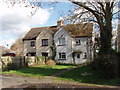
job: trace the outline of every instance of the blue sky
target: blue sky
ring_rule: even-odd
[[[39,25],[42,26],[47,26],[56,25],[58,20],[60,19],[61,15],[63,16],[68,14],[69,12],[69,10],[73,10],[75,6],[75,5],[69,2],[60,2],[58,3],[53,5],[56,7],[53,8],[51,7],[53,6],[49,6],[49,5],[43,7],[44,9],[48,8],[52,8],[50,12],[51,14],[48,20],[44,25]],[[46,4],[48,3],[46,2],[45,2]]]
[[[30,17],[31,12],[34,12],[36,8],[38,8],[39,7],[31,8],[33,7],[28,3],[25,3],[15,4],[14,8],[13,6],[12,8],[10,4],[6,4],[5,2],[0,1],[0,11],[3,13],[1,14],[0,15],[0,22],[1,20],[0,26],[1,30],[0,28],[0,45],[3,45],[9,48],[15,41],[16,40],[19,38],[24,36],[30,29],[31,28],[36,27],[40,27],[56,25],[58,20],[61,18],[61,15],[67,15],[69,10],[73,10],[74,6],[75,7],[72,3],[68,2],[60,2],[54,5],[47,5],[50,3],[46,2],[43,4],[46,4],[42,7],[41,8],[40,6],[38,10],[34,15],[35,16]],[[24,6],[29,5],[26,7]],[[9,46],[6,45],[8,44]],[[8,7],[9,5],[9,9]],[[62,12],[63,10],[63,14]],[[56,7],[53,7],[54,6]]]

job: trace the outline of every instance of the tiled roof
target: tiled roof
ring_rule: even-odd
[[[67,31],[68,31],[69,34],[73,37],[78,37],[85,36],[89,37],[92,36],[93,26],[93,24],[91,23],[86,23],[82,24],[72,24],[61,26]],[[59,28],[56,26],[50,26],[48,27],[43,27],[33,28],[27,33],[23,39],[24,40],[35,40],[38,35],[43,31],[41,30],[47,30],[51,31],[52,34],[55,34],[58,30]]]
[[[52,34],[56,34],[54,33],[57,32],[58,29],[57,26],[51,26],[49,27],[43,27],[33,28],[27,33],[23,39],[24,40],[35,40],[38,35],[43,31],[41,30],[50,30]]]
[[[93,23],[86,23],[82,24],[70,24],[62,27],[67,31],[68,31],[69,34],[73,37],[86,37],[84,36],[91,37],[92,36],[93,28]]]

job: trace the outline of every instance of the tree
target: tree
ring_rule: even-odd
[[[52,47],[51,45],[52,54],[51,59],[54,60],[55,60],[56,54],[56,46],[54,42],[54,40],[52,40]]]
[[[8,47],[0,46],[0,56],[2,56],[2,54],[9,53],[13,50],[6,48]]]
[[[86,12],[90,12],[95,18],[93,21],[98,23],[100,30],[100,51],[98,51],[102,54],[109,54],[109,53],[111,49],[112,32],[112,21],[114,13],[113,12],[114,8],[116,3],[115,0],[96,0],[92,2],[86,0],[86,2],[78,2],[74,0],[68,0],[71,1],[73,3],[86,10]],[[85,12],[81,12],[82,14]]]
[[[17,56],[22,55],[22,38],[18,38],[13,44],[11,47],[11,50],[15,51],[16,55],[19,55]]]

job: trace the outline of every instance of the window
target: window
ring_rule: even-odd
[[[35,45],[35,41],[31,41],[31,47],[34,47]]]
[[[48,39],[42,39],[42,46],[48,46]]]
[[[59,59],[66,59],[66,53],[59,53]]]
[[[31,52],[30,55],[31,56],[36,56],[36,53],[35,52]]]
[[[86,60],[87,56],[87,53],[84,53],[84,57]]]
[[[80,58],[80,54],[78,52],[77,57],[78,58]]]
[[[42,56],[48,57],[48,53],[42,53]]]
[[[59,45],[65,45],[65,38],[59,38]]]
[[[75,45],[76,43],[76,45],[80,45],[81,43],[80,39],[76,39]]]

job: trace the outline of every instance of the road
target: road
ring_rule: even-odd
[[[72,88],[112,88],[110,89],[117,88],[114,90],[120,90],[120,87],[115,86],[111,86],[107,87],[109,86],[94,85],[89,85],[81,83],[76,82],[60,80],[56,79],[56,77],[49,76],[40,78],[36,77],[32,78],[34,77],[17,76],[15,75],[0,75],[0,80],[2,83],[1,88],[23,88],[31,86],[35,86],[36,88],[47,87],[58,87],[56,88],[60,87],[67,88],[67,87]]]

